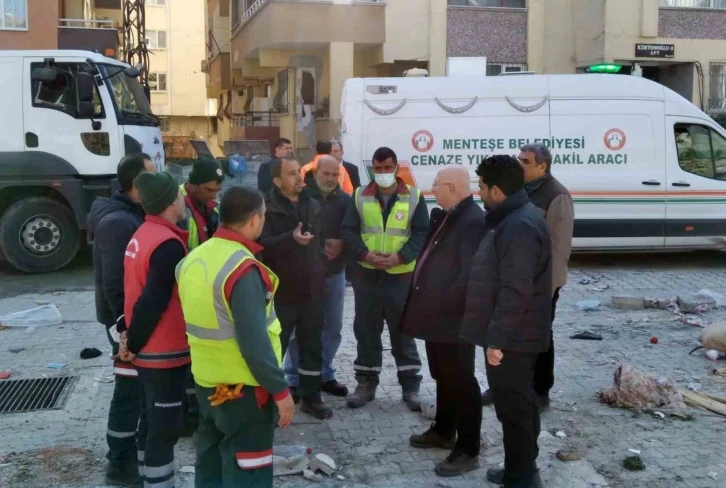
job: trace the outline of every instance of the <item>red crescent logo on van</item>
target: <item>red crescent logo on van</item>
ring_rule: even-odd
[[[414,134],[411,141],[414,149],[420,152],[427,152],[433,147],[434,143],[434,139],[433,135],[429,132],[425,130],[420,130]]]
[[[624,132],[618,129],[611,129],[605,134],[604,139],[604,143],[607,148],[613,151],[617,151],[623,148],[626,144],[627,138]]]

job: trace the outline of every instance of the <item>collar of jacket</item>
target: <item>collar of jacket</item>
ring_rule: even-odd
[[[535,192],[552,179],[551,173],[546,173],[546,174],[530,182],[525,185],[525,190],[529,193]]]
[[[188,232],[179,228],[178,226],[171,223],[159,216],[149,215],[145,215],[145,221],[150,223],[160,225],[168,228],[178,236],[185,244],[188,240]]]
[[[224,227],[220,227],[215,233],[214,238],[217,238],[234,242],[241,244],[247,248],[251,253],[256,255],[264,249],[261,245],[254,241],[249,240],[242,236]]]
[[[362,196],[376,196],[380,190],[377,184],[373,181],[367,186],[362,190]],[[396,193],[400,194],[404,194],[408,195],[410,193],[408,187],[404,181],[400,178],[396,176],[396,180],[398,184],[397,192]]]
[[[188,183],[184,183],[183,190],[183,195],[188,206],[191,205],[195,206],[200,212],[204,211],[208,214],[212,212],[217,206],[217,202],[214,200],[210,200],[207,204],[205,208],[201,205],[193,198],[189,192],[187,187]]]
[[[267,210],[273,213],[279,213],[288,215],[297,218],[295,214],[293,205],[290,199],[284,196],[276,186],[270,193],[269,200],[267,207]],[[309,199],[309,197],[305,190],[299,196],[299,204],[304,205]]]
[[[489,223],[497,224],[501,222],[507,215],[529,202],[529,198],[525,189],[522,189],[511,195],[497,207],[486,214],[486,218]]]
[[[129,210],[133,212],[138,214],[142,218],[144,218],[145,214],[140,204],[134,201],[125,193],[119,190],[111,198],[129,207]]]

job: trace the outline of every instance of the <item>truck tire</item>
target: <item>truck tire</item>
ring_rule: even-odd
[[[75,257],[80,245],[80,232],[72,211],[61,202],[47,197],[31,197],[19,201],[9,207],[0,220],[0,250],[8,263],[18,270],[29,273],[42,273],[55,271],[64,267]]]

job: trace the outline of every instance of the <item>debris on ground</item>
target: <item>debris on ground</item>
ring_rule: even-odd
[[[65,367],[66,365],[66,363],[54,362],[48,362],[46,366],[50,369],[61,369]]]
[[[687,388],[692,391],[697,391],[695,392],[701,391],[703,387],[701,383],[697,382],[692,382],[687,385]]]
[[[587,285],[591,283],[591,280],[586,278],[583,278],[579,280],[579,284],[583,285]]]
[[[558,459],[564,462],[576,461],[581,459],[581,456],[577,450],[571,449],[573,450],[559,450],[555,453]]]
[[[702,328],[706,327],[706,323],[704,319],[696,317],[693,317],[683,316],[681,320],[684,324],[688,325]]]
[[[80,358],[83,359],[92,359],[98,357],[102,355],[101,351],[95,348],[84,348],[80,353]]]
[[[32,327],[58,325],[62,323],[62,317],[60,312],[54,304],[46,304],[27,310],[14,313],[0,317],[0,324],[4,327]]]
[[[24,350],[26,348],[20,347],[12,347],[8,349],[9,352],[14,353],[18,353]]]
[[[0,379],[6,379],[10,378],[12,374],[10,372],[6,371],[0,371]]]
[[[705,354],[705,355],[709,360],[713,361],[726,360],[726,352],[723,352],[715,350],[708,350]]]
[[[726,296],[720,294],[712,291],[708,289],[703,289],[695,294],[695,297],[702,299],[712,299],[715,303],[716,307],[726,307]]]
[[[601,335],[588,331],[584,331],[579,333],[578,333],[570,337],[570,339],[589,340],[600,341],[603,339]]]
[[[670,309],[678,312],[679,310],[677,302],[677,296],[669,299],[659,298],[644,299],[644,304],[645,308],[666,310]]]
[[[726,376],[726,368],[721,368],[723,369],[714,369],[712,372],[712,374],[720,376]]]
[[[556,437],[564,439],[565,438],[567,438],[567,436],[565,432],[563,431],[557,431],[555,435]]]
[[[685,313],[691,313],[700,314],[705,313],[717,307],[716,300],[711,296],[695,294],[678,296],[678,305],[681,311]]]
[[[617,309],[636,310],[640,310],[645,308],[645,300],[643,296],[629,295],[613,295],[611,298],[611,306]]]
[[[610,289],[611,287],[610,285],[606,285],[602,287],[592,287],[591,290],[597,292],[603,292]]]
[[[180,473],[193,474],[195,473],[195,466],[182,466],[179,470]]]
[[[641,454],[641,450],[630,448],[632,449],[628,449],[628,451],[636,455],[640,455]]]
[[[637,456],[631,456],[624,459],[623,464],[624,468],[630,471],[641,471],[645,470],[645,465],[642,460],[640,456],[636,455]]]
[[[659,341],[657,337],[654,336],[650,338],[650,343],[656,345],[654,344],[658,344]]]
[[[724,403],[706,395],[692,391],[686,390],[681,390],[681,393],[684,399],[687,404],[696,407],[700,407],[720,415],[726,416],[726,403]]]
[[[334,461],[330,456],[321,453],[315,455],[312,459],[310,463],[310,470],[314,472],[321,471],[330,477],[334,473],[336,469],[336,465]]]
[[[706,475],[708,475],[708,477],[714,480],[716,480],[718,476],[718,473],[716,472],[710,472]]]
[[[626,363],[619,365],[614,374],[614,387],[599,391],[600,402],[622,408],[653,410],[657,409],[672,415],[688,415],[688,410],[681,394],[672,382],[664,379],[659,379],[654,376],[647,374]]]
[[[345,477],[341,475],[337,475],[337,477],[336,478],[341,481],[344,481],[346,478]]]
[[[430,420],[434,420],[436,416],[436,402],[435,398],[428,397],[421,399],[421,413],[423,417]]]
[[[322,481],[322,476],[318,474],[316,474],[309,470],[305,470],[303,473],[304,478],[310,481]]]
[[[577,307],[584,310],[593,310],[598,308],[600,304],[600,301],[596,300],[583,300],[576,303]]]

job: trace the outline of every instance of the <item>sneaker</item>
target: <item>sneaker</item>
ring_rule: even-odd
[[[540,409],[546,409],[550,407],[550,400],[549,395],[538,395],[536,401],[537,404]]]
[[[328,393],[334,396],[343,397],[348,396],[348,388],[344,385],[340,383],[336,380],[331,380],[329,381],[325,381],[321,383],[320,390],[324,392]]]
[[[471,456],[461,451],[455,449],[445,460],[436,464],[435,469],[436,474],[443,477],[448,477],[459,476],[469,471],[474,470],[479,468],[479,460],[478,456]]]
[[[402,395],[402,399],[409,409],[413,411],[421,411],[419,391],[404,391]]]
[[[301,404],[301,411],[310,415],[320,420],[325,420],[331,418],[333,415],[333,411],[322,402],[316,402],[303,400]]]
[[[375,398],[376,386],[371,383],[359,383],[356,388],[353,394],[349,396],[346,403],[349,408],[359,408],[376,399]]]
[[[483,392],[481,396],[482,406],[490,406],[494,404],[493,396],[491,391],[492,390],[488,389],[484,392]]]
[[[120,463],[111,461],[107,467],[105,475],[105,484],[112,486],[131,487],[137,487],[141,485],[142,480],[138,472],[138,464],[135,462]]]
[[[434,430],[434,423],[424,434],[417,435],[415,434],[410,437],[409,442],[412,447],[422,449],[435,448],[448,449],[450,450],[455,448],[456,435],[448,436],[441,435]]]
[[[487,471],[487,480],[492,483],[499,485],[504,485],[504,476],[505,470],[502,468],[493,468],[488,470]],[[535,467],[535,474],[533,482],[530,486],[534,488],[539,485],[536,483],[541,483],[539,472],[539,468]]]
[[[293,399],[294,403],[295,404],[299,404],[301,399],[298,387],[289,387],[289,391]]]

